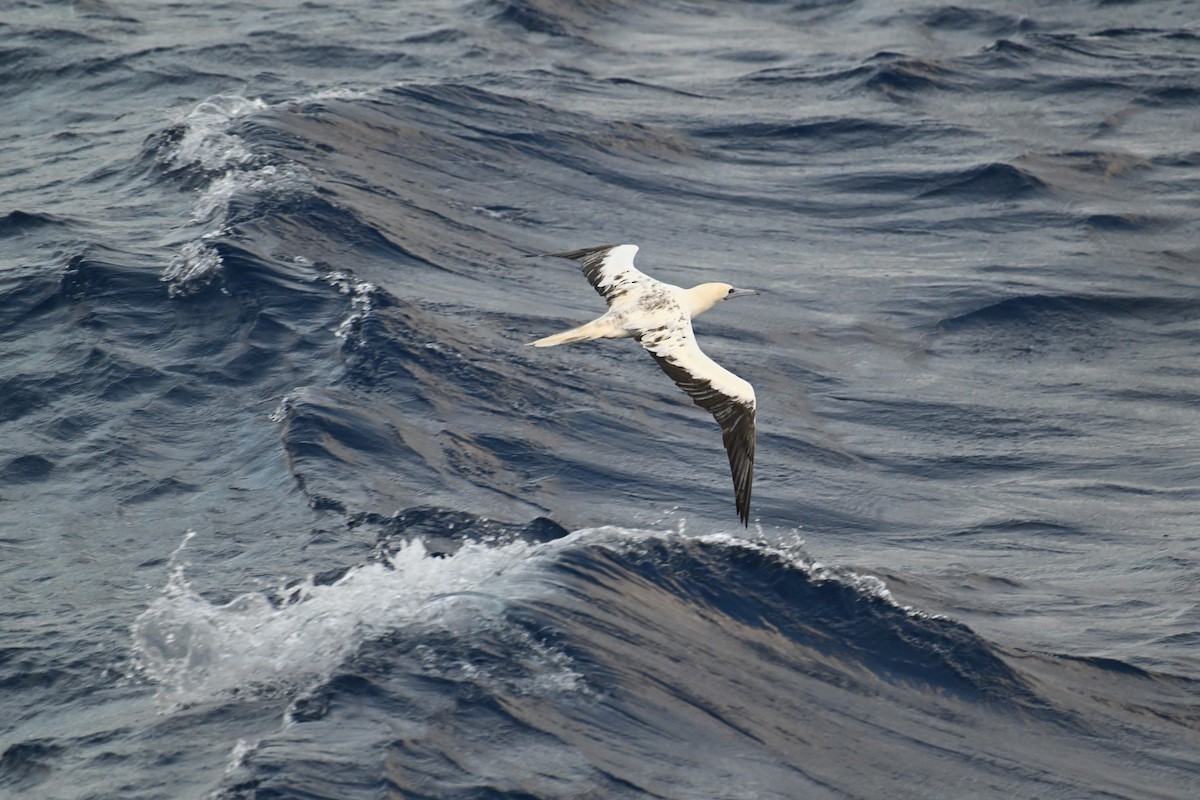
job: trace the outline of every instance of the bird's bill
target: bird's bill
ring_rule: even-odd
[[[759,290],[732,288],[727,295],[726,299],[731,299],[737,297],[754,295],[758,295],[760,294]]]

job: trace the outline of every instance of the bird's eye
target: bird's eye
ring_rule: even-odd
[[[734,292],[734,288],[731,287],[727,292],[727,296],[730,295],[732,295]]]

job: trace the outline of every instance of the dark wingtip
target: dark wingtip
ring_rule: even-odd
[[[735,485],[735,505],[738,516],[744,527],[749,528],[750,504],[750,488],[748,484],[740,490]]]
[[[548,257],[554,257],[572,260],[580,260],[592,255],[605,252],[621,245],[619,244],[606,244],[597,246],[587,247],[575,250],[549,253],[531,254]]]

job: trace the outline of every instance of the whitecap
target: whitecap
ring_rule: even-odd
[[[190,295],[209,285],[222,272],[223,262],[213,243],[236,224],[255,214],[261,203],[251,202],[240,204],[245,213],[230,215],[238,198],[255,198],[274,202],[291,197],[303,197],[312,192],[311,176],[304,166],[256,151],[236,129],[239,122],[270,107],[265,101],[234,95],[215,95],[205,100],[183,117],[179,124],[183,132],[175,146],[159,159],[171,169],[200,168],[206,183],[197,189],[188,225],[207,226],[198,237],[183,243],[159,277],[169,284],[169,293],[174,297]]]
[[[160,279],[168,284],[168,292],[173,298],[194,293],[208,285],[220,274],[223,268],[223,259],[212,241],[218,232],[214,232],[192,241],[184,243],[161,274]]]
[[[247,162],[252,158],[252,154],[243,139],[231,130],[238,120],[267,108],[265,101],[233,95],[215,95],[206,99],[184,116],[180,122],[184,130],[175,147],[166,154],[166,162],[176,168],[192,165],[211,171],[221,171]]]
[[[574,689],[579,684],[568,659],[504,620],[504,611],[513,599],[537,584],[524,579],[538,570],[540,545],[517,541],[500,546],[468,544],[449,557],[430,557],[422,543],[415,539],[381,560],[354,567],[332,584],[320,585],[310,580],[271,593],[247,592],[226,603],[213,603],[196,591],[186,576],[184,563],[175,564],[161,593],[132,625],[134,673],[158,686],[158,698],[167,710],[246,696],[295,696],[324,680],[364,642],[392,631],[432,626],[467,638],[482,627],[497,631],[518,650],[517,661],[529,667],[528,690]],[[422,655],[433,672],[471,677],[469,662],[445,663],[450,656],[431,651]]]

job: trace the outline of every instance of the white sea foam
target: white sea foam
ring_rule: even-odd
[[[169,284],[168,292],[172,297],[190,294],[206,286],[222,271],[223,261],[213,242],[220,231],[216,231],[184,244],[174,256],[161,275],[161,280]]]
[[[361,323],[369,317],[373,309],[375,295],[378,290],[375,284],[357,279],[345,272],[338,271],[326,276],[326,280],[336,288],[340,293],[349,297],[351,302],[351,313],[343,320],[335,331],[335,337],[346,340],[356,331],[360,331],[359,336],[361,340]]]
[[[184,561],[176,559],[161,595],[138,618],[132,627],[135,671],[159,686],[159,699],[168,708],[255,694],[293,696],[331,673],[365,641],[391,631],[431,625],[457,636],[468,636],[484,627],[511,644],[515,659],[527,669],[522,691],[544,691],[578,689],[568,657],[554,652],[503,619],[503,611],[515,594],[537,584],[520,580],[538,569],[540,546],[518,541],[498,547],[469,543],[451,557],[430,557],[419,540],[406,544],[386,560],[353,568],[331,585],[315,585],[310,581],[273,593],[247,592],[224,604],[214,604],[198,593],[186,577]],[[431,650],[417,655],[437,674],[474,678],[472,665]]]
[[[225,775],[231,775],[237,772],[244,764],[246,757],[253,752],[258,745],[257,741],[248,742],[247,740],[239,738],[232,749],[230,754],[228,763],[225,770]]]
[[[270,108],[263,100],[233,95],[215,95],[202,102],[180,120],[183,132],[175,146],[161,157],[164,164],[171,169],[197,167],[204,171],[208,183],[197,191],[189,224],[209,226],[198,237],[182,244],[161,276],[172,296],[188,295],[204,287],[221,274],[224,264],[214,245],[215,240],[226,234],[229,226],[243,220],[231,219],[230,212],[236,198],[252,196],[277,199],[291,195],[301,196],[312,191],[311,175],[302,166],[257,153],[235,128],[245,118]]]
[[[305,389],[300,387],[285,395],[281,400],[273,412],[269,416],[270,421],[277,423],[281,423],[287,420],[293,408],[297,398],[303,396]]]
[[[311,181],[308,171],[296,164],[270,164],[253,168],[231,168],[210,182],[194,203],[191,223],[200,224],[214,220],[227,221],[229,208],[235,197],[251,195],[279,198],[291,195],[301,196],[311,191]]]
[[[238,120],[267,108],[265,101],[233,95],[214,95],[199,104],[182,118],[183,133],[176,145],[166,157],[171,166],[180,167],[195,164],[207,170],[218,171],[248,162],[253,156],[244,141],[230,130]]]

